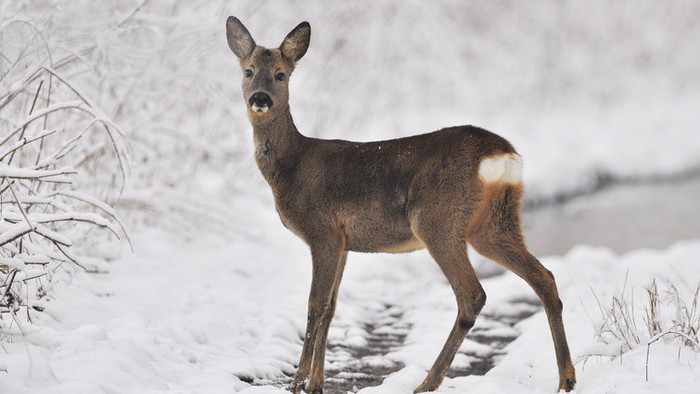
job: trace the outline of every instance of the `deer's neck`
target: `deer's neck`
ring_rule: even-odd
[[[294,124],[288,105],[278,116],[263,117],[250,114],[250,120],[254,130],[255,158],[258,166],[265,179],[273,186],[295,170],[305,145],[306,138],[299,132]]]

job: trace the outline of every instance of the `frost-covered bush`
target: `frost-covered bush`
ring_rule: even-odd
[[[598,329],[598,339],[612,349],[611,357],[631,350],[642,344],[646,345],[665,336],[692,349],[700,351],[700,283],[694,292],[680,290],[673,284],[663,280],[661,292],[655,278],[635,299],[634,289],[628,290],[626,284],[619,296],[614,296],[609,303],[599,303],[602,321]]]
[[[122,131],[91,97],[74,84],[76,76],[68,65],[81,59],[79,54],[55,50],[46,36],[31,23],[22,20],[4,21],[0,29],[0,340],[16,315],[20,311],[31,320],[31,310],[42,310],[51,289],[52,280],[57,273],[71,266],[78,266],[88,270],[100,270],[99,261],[90,257],[90,250],[104,238],[104,233],[92,231],[100,227],[118,239],[127,236],[110,202],[116,201],[125,184],[128,164],[128,146]]]
[[[231,78],[221,71],[234,64],[226,52],[223,27],[214,23],[217,17],[226,13],[222,7],[226,2],[174,2],[122,1],[118,2],[64,1],[19,1],[0,3],[0,27],[9,25],[14,19],[13,35],[33,42],[35,48],[24,55],[31,57],[45,46],[50,46],[52,57],[46,61],[70,80],[71,85],[88,97],[127,135],[131,149],[119,148],[130,155],[132,165],[128,179],[122,176],[121,165],[112,168],[113,160],[99,170],[105,174],[99,177],[80,177],[74,182],[92,187],[94,182],[112,182],[110,186],[121,191],[117,208],[130,212],[128,220],[162,224],[167,220],[169,228],[185,228],[189,221],[207,221],[222,215],[205,206],[212,200],[198,195],[218,185],[224,174],[228,180],[237,178],[230,175],[247,160],[249,125],[241,107],[241,116],[232,116],[234,86]],[[2,54],[17,43],[5,29]],[[114,156],[114,151],[106,140],[96,152]],[[98,190],[97,196],[112,203],[113,195]],[[99,167],[99,160],[90,164]]]

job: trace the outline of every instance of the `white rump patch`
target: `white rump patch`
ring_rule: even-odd
[[[487,157],[482,160],[479,167],[479,177],[483,182],[490,183],[496,183],[519,184],[522,178],[523,164],[520,155],[512,153]]]

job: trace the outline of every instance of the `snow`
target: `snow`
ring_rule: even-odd
[[[117,210],[84,193],[61,191],[61,195],[96,207],[110,217],[121,216],[130,228],[135,253],[95,242],[97,274],[69,268],[54,272],[52,292],[34,305],[43,308],[17,314],[3,329],[0,345],[0,393],[284,393],[282,381],[294,373],[301,349],[311,274],[310,254],[304,244],[280,224],[269,190],[255,168],[251,133],[240,94],[238,65],[225,44],[224,21],[229,14],[238,16],[261,45],[276,45],[301,19],[312,22],[312,45],[291,78],[291,105],[299,130],[312,137],[379,141],[458,124],[474,124],[507,136],[524,159],[523,181],[529,200],[549,200],[559,195],[596,189],[602,179],[643,180],[698,172],[700,91],[697,4],[680,0],[668,3],[604,2],[553,4],[490,3],[357,2],[319,2],[188,3],[170,6],[160,2],[48,2],[42,6],[20,2],[0,3],[0,50],[13,58],[11,19],[32,21],[56,46],[55,59],[77,55],[80,61],[59,72],[87,102],[63,96],[30,115],[0,113],[3,138],[17,134],[28,121],[72,106],[92,114],[127,136],[134,149],[132,168]],[[611,221],[586,239],[613,247],[587,246],[576,233],[576,246],[556,249],[559,256],[541,256],[542,263],[555,274],[564,307],[564,322],[578,377],[577,393],[689,393],[700,384],[700,353],[669,337],[651,345],[648,383],[645,379],[647,342],[652,339],[641,326],[641,342],[620,356],[619,343],[601,341],[602,307],[626,288],[641,323],[646,288],[653,279],[674,284],[687,297],[700,284],[700,238],[677,235],[678,224],[693,220],[700,189],[650,185],[616,193],[593,195],[530,217],[550,227],[543,242],[560,244],[564,226],[583,228],[581,216],[594,209]],[[353,348],[372,347],[372,335],[402,339],[377,354],[357,356],[349,349],[335,349],[325,368],[351,378],[356,364],[396,369],[377,387],[358,387],[360,393],[410,393],[423,380],[454,323],[457,308],[449,284],[425,251],[402,255],[350,255],[328,343]],[[516,339],[500,350],[467,338],[452,366],[460,370],[486,357],[496,361],[487,374],[446,378],[438,393],[555,393],[558,377],[547,321],[532,291],[522,280],[471,253],[489,299],[472,334]],[[611,249],[646,231],[619,214],[628,210],[670,236],[620,255]],[[2,164],[0,178],[45,176],[61,182],[73,168],[24,170]],[[0,236],[5,241],[31,229],[21,216],[6,209]],[[1,265],[22,268],[48,259],[46,250],[0,260]],[[63,216],[29,216],[36,222],[75,218],[114,227],[97,214],[74,214],[67,205]],[[25,75],[0,81],[0,95],[23,88]],[[43,203],[45,196],[19,196],[25,204]],[[46,229],[46,235],[67,245],[71,240]],[[660,195],[645,206],[647,187]]]
[[[273,382],[293,372],[301,347],[310,269],[308,253],[297,239],[287,236],[271,211],[263,220],[270,232],[254,244],[211,237],[186,239],[174,243],[171,235],[161,230],[144,231],[135,236],[137,253],[110,263],[108,276],[74,272],[70,281],[59,282],[44,313],[32,312],[33,325],[22,324],[23,337],[12,326],[13,340],[3,344],[5,370],[0,386],[4,393],[46,393],[172,392],[209,393],[225,392],[264,393],[281,392]],[[697,270],[700,241],[687,241],[665,250],[641,250],[620,256],[604,248],[579,246],[565,256],[542,258],[542,262],[555,274],[563,301],[565,325],[578,374],[578,392],[682,392],[700,381],[699,354],[685,347],[680,354],[677,342],[658,342],[651,347],[650,382],[644,382],[646,343],[618,358],[597,356],[595,333],[600,318],[596,296],[603,301],[619,292],[627,277],[627,287],[644,286],[654,278],[665,278],[682,287],[693,288],[700,280]],[[402,311],[407,338],[403,347],[371,361],[375,363],[401,362],[407,365],[387,378],[380,388],[365,388],[359,392],[408,393],[422,380],[447,335],[457,312],[453,296],[440,271],[424,252],[404,255],[351,255],[328,342],[362,345],[362,321],[387,303]],[[439,392],[555,392],[557,377],[553,349],[544,314],[540,311],[508,332],[519,335],[487,375],[447,378]],[[526,284],[510,273],[481,280],[489,298],[475,329],[504,329],[479,323],[488,315],[519,313],[515,310],[499,311],[509,299],[534,298]],[[490,348],[467,339],[461,350],[466,353],[489,354]],[[269,383],[260,387],[251,386],[240,378]],[[470,362],[463,354],[456,359],[456,366]],[[343,361],[335,361],[332,369],[343,370]]]

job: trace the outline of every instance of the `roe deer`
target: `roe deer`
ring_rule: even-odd
[[[559,373],[559,389],[572,390],[576,380],[562,321],[562,306],[553,277],[526,248],[520,226],[522,160],[510,143],[500,136],[473,126],[452,127],[426,134],[379,142],[360,143],[341,140],[324,140],[306,137],[297,130],[290,113],[288,83],[296,64],[306,53],[310,40],[310,24],[302,22],[285,37],[278,49],[268,49],[257,45],[244,25],[236,17],[229,17],[226,23],[228,45],[239,60],[243,73],[242,88],[255,143],[255,160],[262,174],[271,187],[281,222],[311,247],[313,275],[309,298],[306,331],[297,372],[288,389],[293,392],[323,393],[324,361],[329,325],[334,314],[338,292],[348,252],[406,252],[427,248],[451,284],[458,303],[458,316],[443,348],[425,379],[414,392],[433,391],[440,385],[458,349],[485,303],[486,296],[468,259],[467,242],[483,255],[496,261],[522,278],[532,287],[543,303],[553,338]]]

